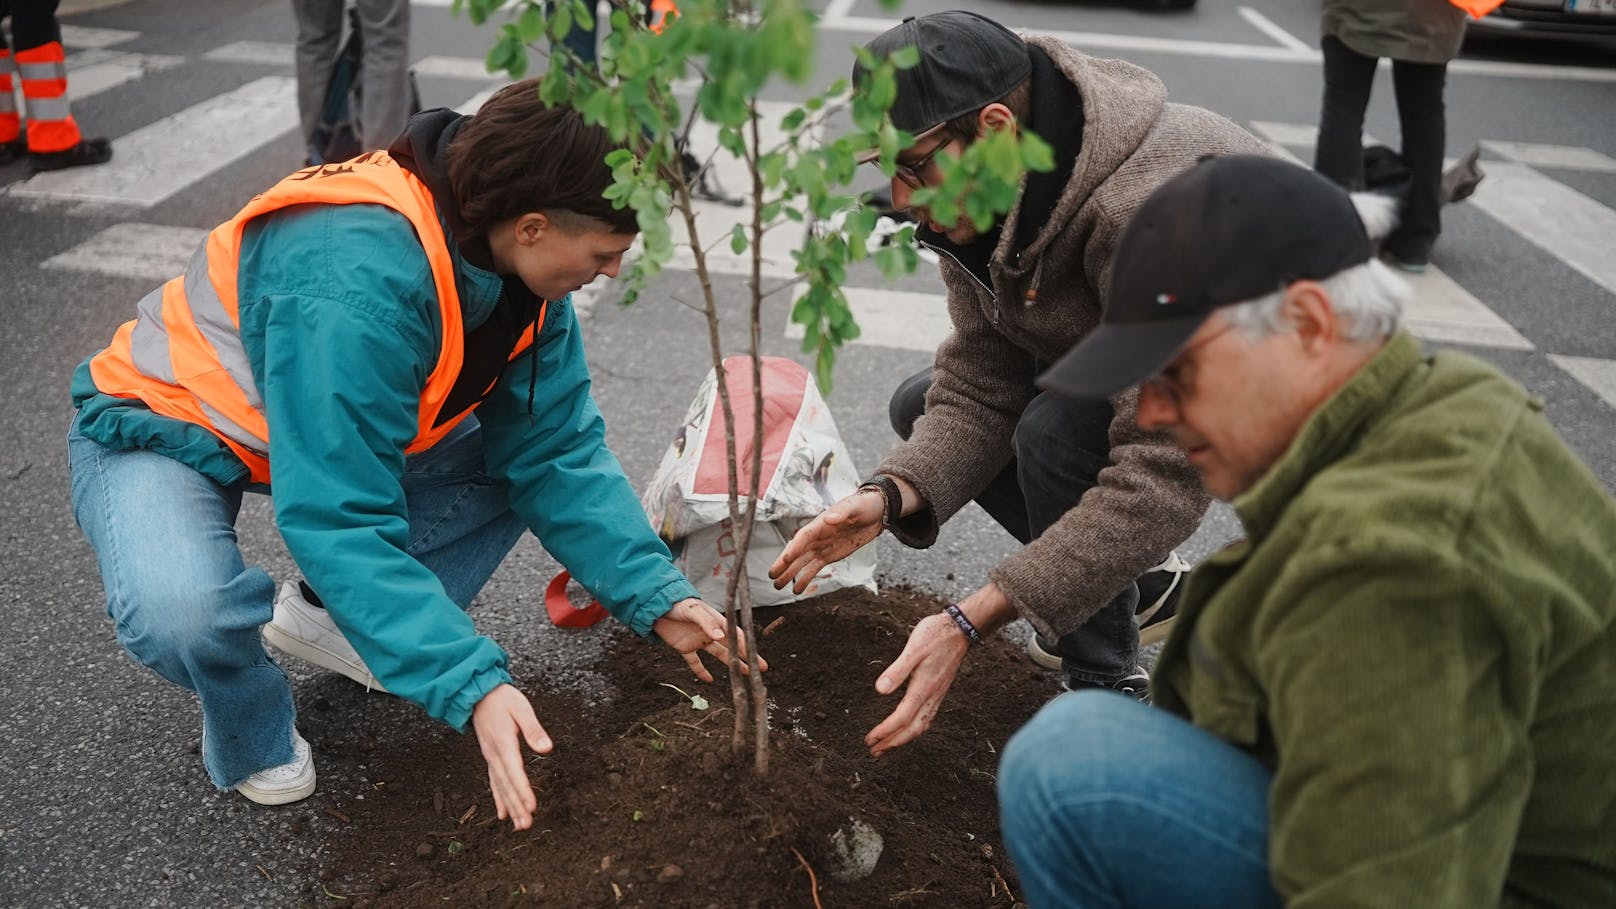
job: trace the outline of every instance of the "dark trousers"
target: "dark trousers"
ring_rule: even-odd
[[[1013,459],[974,500],[1023,545],[1032,541],[1072,508],[1087,490],[1096,485],[1099,472],[1110,463],[1108,431],[1114,414],[1108,401],[1082,402],[1042,392],[1025,409],[1012,435]],[[1060,638],[1057,645],[1068,677],[1087,682],[1110,683],[1134,671],[1138,654],[1138,631],[1133,618],[1140,598],[1139,584],[1131,583],[1079,629]],[[929,368],[902,381],[890,400],[891,423],[901,438],[909,439],[916,419],[923,413],[932,373]]]
[[[1393,83],[1402,137],[1401,154],[1411,171],[1411,183],[1403,204],[1400,225],[1384,242],[1384,248],[1402,261],[1424,263],[1440,231],[1440,198],[1445,136],[1444,92],[1446,63],[1426,64],[1393,60]],[[1364,188],[1362,130],[1378,58],[1358,54],[1334,36],[1326,36],[1321,43],[1324,61],[1324,94],[1314,169],[1351,191]]]
[[[10,18],[13,51],[25,51],[60,40],[60,32],[55,13],[58,5],[58,0],[0,0],[0,19]],[[0,32],[0,48],[5,47],[4,35]]]

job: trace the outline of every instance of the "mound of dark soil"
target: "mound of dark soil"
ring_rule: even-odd
[[[915,742],[876,761],[861,740],[897,703],[872,690],[877,673],[898,655],[914,622],[942,606],[928,597],[891,589],[878,598],[857,590],[760,613],[772,725],[770,773],[760,780],[752,771],[752,754],[731,754],[734,719],[725,682],[702,688],[710,709],[697,710],[663,681],[694,692],[686,668],[667,648],[624,637],[599,669],[612,679],[618,696],[598,706],[551,692],[529,692],[557,747],[551,756],[529,760],[539,805],[533,829],[517,833],[496,819],[474,737],[445,735],[412,752],[370,756],[377,778],[404,783],[340,809],[346,823],[330,848],[334,860],[315,901],[344,906],[431,907],[446,906],[677,907],[837,907],[1010,907],[1016,882],[1000,842],[994,787],[999,751],[1010,735],[1056,691],[1056,681],[1005,641],[989,641],[969,656],[931,730]],[[872,874],[843,884],[830,875],[839,866],[832,835],[857,821],[879,832],[883,846]]]

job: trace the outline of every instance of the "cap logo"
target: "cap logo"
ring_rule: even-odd
[[[1178,297],[1172,293],[1161,293],[1156,296],[1155,301],[1158,305],[1170,305],[1178,302]]]

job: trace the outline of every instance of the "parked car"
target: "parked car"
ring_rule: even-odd
[[[1616,36],[1616,0],[1505,0],[1495,11],[1482,19],[1470,23],[1471,28],[1498,31],[1518,31],[1571,36]]]

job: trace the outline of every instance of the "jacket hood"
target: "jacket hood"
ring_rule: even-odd
[[[473,263],[485,269],[491,269],[492,259],[482,238],[470,237],[458,212],[458,206],[447,173],[447,157],[449,145],[470,116],[445,108],[435,108],[417,113],[410,118],[405,129],[388,149],[388,154],[427,186],[454,240]]]
[[[1028,44],[1045,52],[1059,71],[1078,89],[1084,120],[1081,146],[1065,188],[1046,223],[1020,254],[1027,263],[1034,262],[1102,184],[1142,145],[1162,114],[1167,98],[1166,87],[1155,74],[1125,61],[1092,57],[1079,53],[1057,38],[1033,34],[1024,36]],[[1023,205],[1020,200],[1005,220],[1005,229],[995,259],[1014,264],[1014,240]]]

